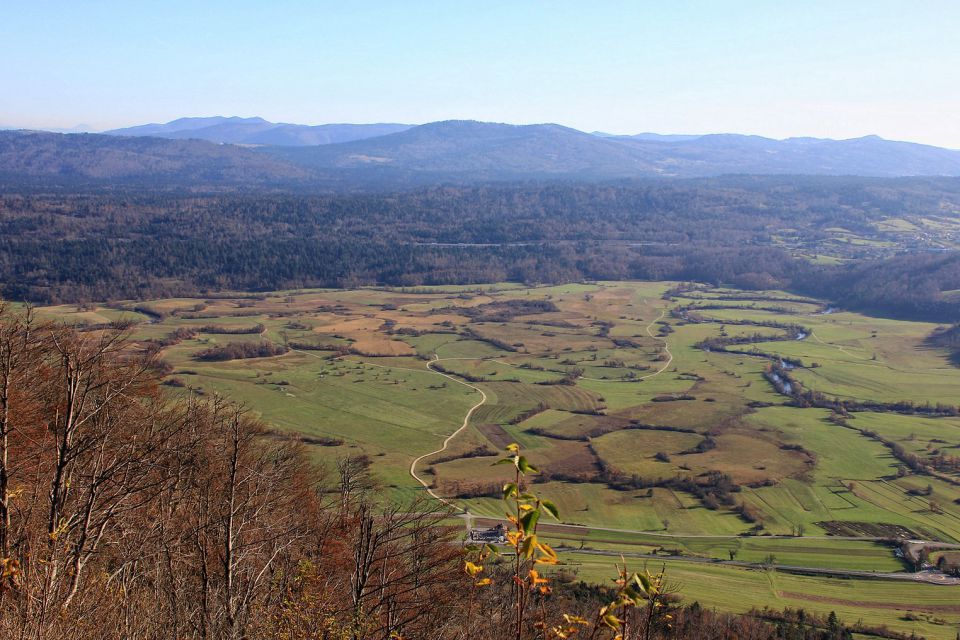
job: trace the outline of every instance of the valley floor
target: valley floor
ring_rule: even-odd
[[[405,499],[425,489],[477,527],[503,516],[498,494],[505,475],[490,463],[507,444],[517,441],[541,471],[534,489],[557,504],[565,526],[546,526],[545,534],[562,547],[565,573],[601,582],[621,552],[631,562],[664,565],[684,601],[730,610],[799,607],[936,638],[954,638],[960,625],[960,587],[939,572],[917,581],[910,559],[948,567],[960,563],[952,548],[960,543],[960,369],[926,340],[937,325],[875,318],[828,308],[820,301],[777,291],[751,292],[667,282],[604,282],[529,288],[510,284],[404,289],[312,290],[37,309],[41,317],[95,327],[121,319],[133,320],[132,335],[144,348],[158,348],[169,369],[167,383],[191,394],[225,394],[262,415],[279,436],[302,439],[320,462],[365,455],[394,499]],[[239,344],[276,347],[277,355],[229,360],[210,359],[209,352]],[[917,540],[904,560],[894,547],[903,539]]]

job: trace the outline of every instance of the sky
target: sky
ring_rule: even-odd
[[[779,138],[798,136],[848,138],[871,134],[960,149],[960,3],[956,0],[552,0],[488,0],[192,1],[0,0],[0,125],[39,128],[86,126],[98,130],[193,116],[236,115],[307,124],[338,122],[426,122],[457,118],[522,124],[552,121],[583,130],[616,133],[747,133]]]

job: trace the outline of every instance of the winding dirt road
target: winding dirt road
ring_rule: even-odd
[[[435,355],[433,359],[426,364],[426,368],[432,372],[476,391],[480,394],[481,399],[469,409],[464,418],[461,426],[455,431],[444,439],[442,446],[438,449],[415,458],[411,463],[409,470],[411,477],[424,487],[428,494],[432,497],[446,505],[461,512],[465,512],[465,510],[438,495],[432,490],[427,482],[417,475],[416,468],[421,461],[429,457],[445,451],[452,440],[469,426],[470,419],[474,412],[488,400],[484,391],[478,387],[458,379],[448,374],[432,369],[431,365],[442,360]]]
[[[672,363],[673,359],[673,355],[669,348],[668,340],[665,337],[657,336],[652,332],[652,327],[658,322],[663,319],[666,313],[666,309],[663,309],[658,317],[649,323],[646,328],[646,331],[651,338],[661,341],[668,358],[660,369],[652,373],[634,379],[631,381],[640,381],[652,378],[664,372]],[[599,382],[624,382],[624,380],[610,379],[590,378],[581,375],[580,379]]]

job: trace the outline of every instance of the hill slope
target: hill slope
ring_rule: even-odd
[[[310,175],[307,171],[273,157],[236,146],[193,140],[169,140],[154,138],[115,137],[91,134],[68,135],[42,132],[16,131],[1,131],[0,136],[0,176],[8,180],[27,180],[49,182],[128,182],[170,185],[265,185],[304,180]]]
[[[588,178],[607,178],[658,175],[654,156],[616,140],[599,137],[555,124],[515,125],[462,121],[445,121],[418,126],[399,133],[348,143],[318,147],[264,150],[304,166],[319,169],[381,170],[460,178],[507,179],[561,176]]]
[[[664,139],[637,138],[621,139],[624,143],[660,156],[660,166],[669,172],[671,167],[679,175],[713,175],[727,173],[768,174],[847,175],[882,177],[960,175],[960,152],[921,144],[885,140],[876,136],[844,140],[808,138],[793,138],[777,140],[755,136],[716,134],[687,139]]]

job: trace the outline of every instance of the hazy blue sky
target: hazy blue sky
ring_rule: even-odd
[[[304,123],[393,121],[415,123],[454,118],[524,123],[553,121],[589,131],[686,133],[738,132],[780,137],[798,135],[849,137],[871,134],[960,148],[960,0],[799,0],[467,1],[193,1],[1,0],[0,15],[0,125],[67,127],[82,123],[98,129],[198,115],[259,115],[271,120]]]

